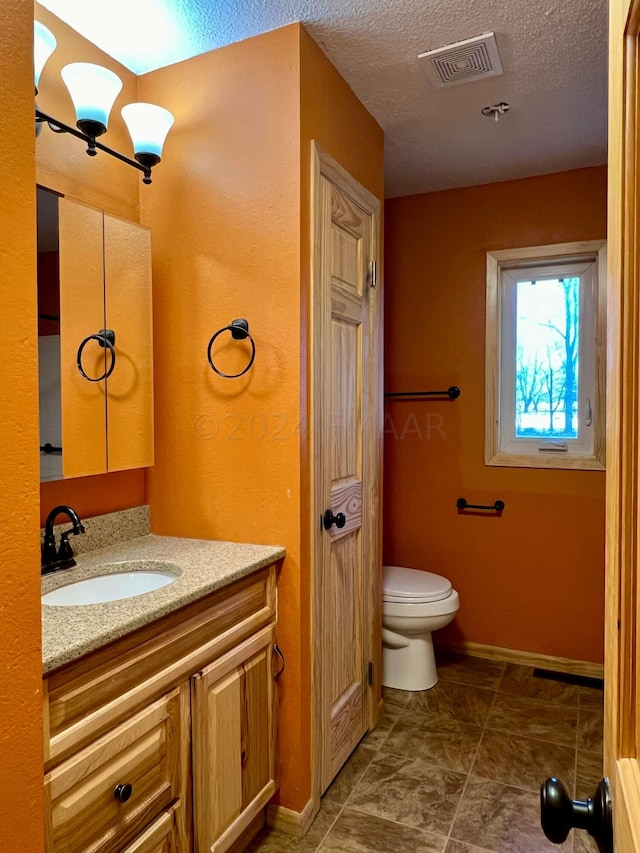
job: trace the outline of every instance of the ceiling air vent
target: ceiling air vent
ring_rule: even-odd
[[[490,32],[482,35],[420,54],[418,58],[427,60],[425,66],[431,82],[437,87],[452,86],[502,74],[503,70],[494,33]]]

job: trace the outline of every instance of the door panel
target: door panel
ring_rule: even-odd
[[[197,853],[214,850],[218,853],[229,849],[255,816],[267,803],[275,791],[275,760],[271,729],[274,696],[271,663],[274,628],[265,628],[192,678],[192,694],[195,843]]]
[[[361,462],[359,434],[360,430],[360,402],[358,396],[358,375],[361,369],[360,358],[361,347],[360,342],[359,327],[334,313],[332,325],[332,461],[332,489],[336,481],[348,478],[361,478]],[[334,303],[333,312],[337,308]]]
[[[315,531],[314,569],[317,695],[314,788],[317,796],[326,789],[370,725],[375,700],[367,678],[376,633],[371,595],[378,583],[378,480],[379,424],[375,414],[378,361],[370,356],[379,330],[378,293],[368,286],[369,265],[377,256],[378,202],[336,166],[316,173],[314,192],[314,344],[313,395],[314,495],[317,519],[327,509],[345,516],[343,525]]]

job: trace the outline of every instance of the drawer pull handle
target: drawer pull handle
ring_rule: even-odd
[[[132,794],[132,784],[118,784],[115,788],[114,792],[114,796],[120,803],[124,803],[128,801]]]

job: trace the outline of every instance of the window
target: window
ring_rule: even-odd
[[[604,240],[487,253],[486,411],[485,463],[491,465],[555,468],[604,469],[604,362],[606,253]]]

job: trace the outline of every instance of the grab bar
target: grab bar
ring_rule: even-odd
[[[477,505],[469,504],[465,498],[459,498],[456,503],[457,508],[461,511],[468,509],[483,510],[494,511],[500,513],[505,509],[505,503],[501,500],[497,500],[491,505]]]
[[[388,398],[429,397],[435,396],[440,397],[448,396],[451,400],[455,400],[460,396],[461,392],[460,388],[456,386],[450,386],[446,391],[426,391],[404,392],[386,392],[384,396]]]

